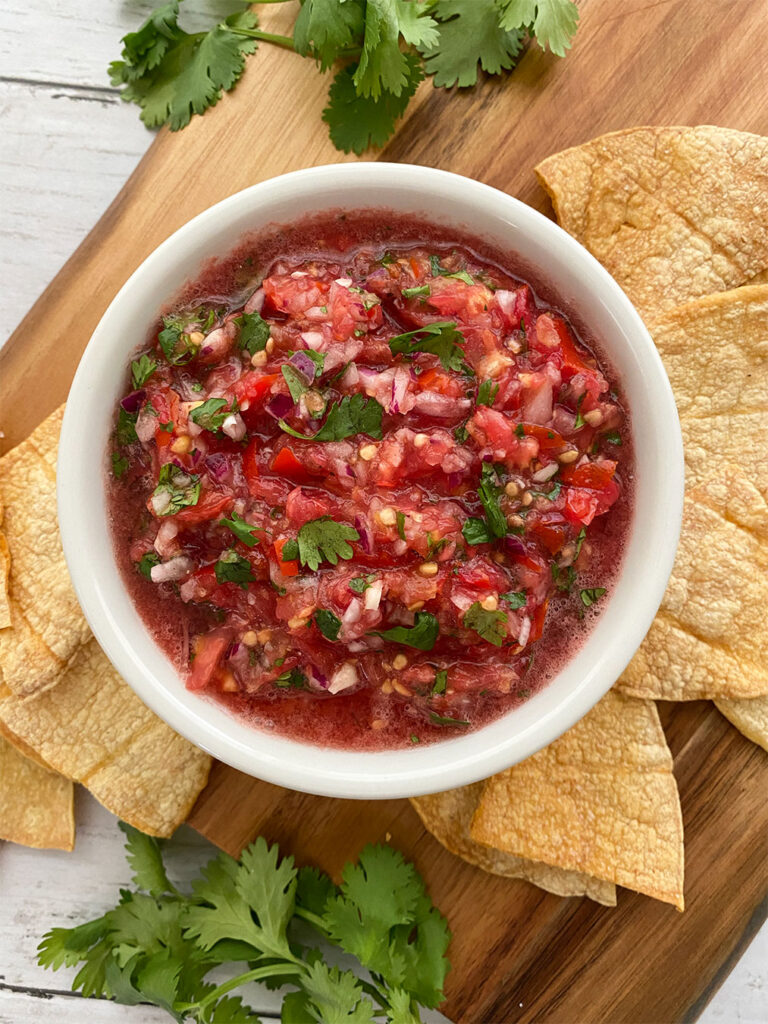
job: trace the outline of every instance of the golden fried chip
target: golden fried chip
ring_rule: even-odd
[[[470,831],[472,840],[512,854],[611,881],[683,908],[683,835],[681,809],[670,756],[654,702],[636,700],[611,691],[585,717],[559,739],[529,759],[487,780]]]
[[[768,696],[745,700],[738,700],[722,699],[714,701],[718,709],[727,718],[751,741],[768,751]]]
[[[4,534],[0,531],[0,631],[11,625],[11,616],[9,592],[10,554]],[[3,514],[2,502],[0,499],[0,528],[2,528]]]
[[[4,506],[3,531],[12,562],[9,582],[11,625],[0,629],[0,677],[18,696],[31,695],[54,685],[67,663],[91,634],[76,599],[64,560],[56,517],[56,493],[55,462],[63,407],[53,414],[25,441],[0,459],[0,501]]]
[[[586,246],[619,282],[643,316],[652,316],[685,300],[742,285],[768,268],[768,138],[713,126],[690,127],[640,127],[608,134],[551,156],[537,166],[536,173],[551,198],[560,224]]]
[[[616,685],[627,695],[670,700],[686,700],[712,698],[751,698],[768,694],[768,507],[764,498],[737,467],[726,467],[724,474],[688,491],[685,499],[682,532],[672,574],[659,611],[640,648]]]
[[[207,780],[211,758],[177,734],[144,705],[113,668],[93,638],[79,650],[56,686],[31,698],[19,698],[6,687],[0,687],[0,718],[7,736],[26,751],[32,751],[50,768],[85,785],[110,811],[141,830],[156,835],[169,836],[186,817]]]
[[[768,450],[765,445],[768,434],[768,285],[746,287],[714,295],[677,307],[648,325],[661,355],[672,386],[681,420],[685,452],[687,485],[696,484],[716,473],[723,462],[736,462],[764,496],[768,497]]]
[[[425,827],[443,846],[469,863],[489,873],[512,878],[522,879],[559,896],[587,896],[599,903],[610,906],[616,906],[616,893],[614,884],[574,871],[570,871],[496,850],[473,841],[469,829],[485,784],[480,782],[445,792],[411,799],[411,803],[419,815]]]
[[[31,847],[72,850],[74,845],[73,786],[71,781],[40,766],[22,755],[8,742],[0,736],[0,839]]]

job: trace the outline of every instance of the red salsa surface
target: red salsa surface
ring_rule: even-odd
[[[631,516],[632,454],[627,414],[610,371],[538,283],[534,286],[509,259],[470,240],[384,212],[329,216],[274,230],[207,268],[168,311],[130,368],[110,447],[112,529],[123,574],[146,623],[195,691],[215,697],[260,727],[321,745],[367,748],[397,747],[452,737],[500,716],[542,686],[581,643],[618,571]]]

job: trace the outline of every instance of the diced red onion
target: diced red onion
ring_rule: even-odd
[[[305,351],[299,350],[292,355],[288,362],[305,378],[306,385],[311,385],[314,379],[316,370],[316,365],[312,358],[307,355]]]
[[[336,279],[334,283],[340,286],[345,288],[349,288],[352,284],[352,279],[344,277]]]
[[[359,544],[365,554],[372,554],[374,549],[374,541],[372,531],[366,519],[360,516],[355,517],[355,528],[359,535]]]
[[[210,355],[214,350],[213,346],[207,345],[202,347],[199,354],[203,357]]]
[[[236,413],[226,417],[221,426],[222,432],[235,441],[240,441],[244,438],[246,431],[246,427],[242,417]]]
[[[559,467],[557,463],[551,463],[551,464],[544,466],[531,475],[531,480],[537,483],[543,483],[551,479],[558,471]]]
[[[530,617],[526,615],[523,618],[518,638],[518,643],[523,647],[527,644],[531,631],[531,621]]]
[[[241,645],[240,641],[234,641],[229,647],[225,655],[225,659],[229,659],[236,655]]]
[[[353,598],[343,615],[341,620],[343,624],[348,625],[354,624],[360,620],[362,613],[362,608],[359,600]]]
[[[147,443],[155,436],[155,432],[157,425],[157,417],[153,415],[145,409],[142,409],[138,416],[135,427],[138,439],[143,443]]]
[[[332,676],[328,687],[328,691],[333,694],[338,693],[355,685],[358,681],[357,669],[353,662],[345,662]]]
[[[551,382],[547,379],[534,389],[524,389],[524,393],[522,409],[524,421],[545,425],[551,420],[553,409],[553,390]]]
[[[265,406],[265,411],[276,419],[282,419],[293,409],[294,404],[290,396],[283,393],[279,393],[272,398]]]
[[[157,583],[175,581],[183,577],[193,570],[194,564],[191,559],[185,556],[177,556],[168,561],[152,567],[150,571],[152,582]]]
[[[161,524],[154,542],[154,550],[163,558],[169,558],[177,546],[174,542],[178,532],[178,526],[172,519],[167,519]]]
[[[205,457],[205,467],[211,477],[219,482],[224,479],[228,473],[230,468],[230,461],[224,453],[218,452]]]
[[[307,346],[315,351],[319,350],[323,347],[325,339],[322,333],[318,331],[302,331],[300,336]]]
[[[372,389],[378,378],[383,375],[379,372],[368,367],[359,366],[358,368],[358,379],[366,390]]]
[[[344,374],[340,380],[340,382],[344,387],[349,388],[353,387],[359,382],[359,371],[356,363],[350,362]]]
[[[138,412],[140,406],[146,396],[146,389],[142,388],[133,392],[121,400],[121,407],[127,412],[132,414]]]
[[[506,316],[511,317],[515,310],[517,295],[518,292],[504,289],[499,289],[494,293],[494,297],[500,309]]]
[[[402,367],[398,367],[395,371],[393,378],[390,404],[389,411],[393,413],[398,413],[408,411],[402,408],[407,393],[410,380],[410,374],[408,370]]]
[[[524,545],[518,537],[508,534],[505,538],[505,544],[507,548],[511,553],[521,555],[527,553]]]
[[[455,416],[469,408],[471,403],[468,399],[457,399],[453,397],[426,391],[416,397],[414,407],[421,412],[441,418],[449,418]]]
[[[309,276],[306,271],[298,271],[298,270],[291,273],[291,279],[298,279]]]
[[[260,287],[250,297],[243,308],[243,312],[249,314],[255,312],[261,312],[263,308],[265,300],[265,294],[264,289]]]
[[[367,588],[364,594],[364,606],[367,611],[374,611],[378,609],[380,604],[383,589],[383,585],[382,581],[376,581]]]

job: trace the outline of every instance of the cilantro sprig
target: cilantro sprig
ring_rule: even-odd
[[[315,572],[323,560],[333,565],[338,564],[339,559],[348,560],[353,557],[353,550],[349,542],[359,540],[359,533],[353,527],[336,522],[328,515],[306,522],[298,531],[296,538],[288,540],[283,546],[281,555],[282,561],[291,561],[298,559],[302,565]]]
[[[381,439],[383,407],[373,398],[366,398],[358,392],[351,396],[347,395],[339,401],[332,404],[322,427],[313,435],[306,435],[295,430],[282,419],[278,421],[280,428],[291,436],[308,441],[322,442],[342,440],[362,432],[375,439]]]
[[[433,648],[439,634],[439,623],[435,616],[427,612],[416,612],[413,627],[398,626],[373,634],[379,636],[388,641],[426,651]]]
[[[408,357],[421,352],[437,355],[443,368],[447,370],[464,371],[466,367],[463,361],[463,351],[464,337],[458,329],[456,321],[439,321],[394,337],[388,343],[393,355],[402,354]]]
[[[506,625],[507,617],[504,612],[497,610],[487,610],[483,608],[480,602],[474,602],[468,609],[464,615],[463,624],[466,628],[474,630],[485,641],[499,647],[502,645],[507,636]]]
[[[536,39],[543,48],[564,57],[578,25],[578,10],[573,0],[303,0],[290,37],[261,30],[257,14],[245,6],[205,31],[187,32],[179,23],[181,0],[170,0],[155,9],[139,29],[124,36],[121,58],[109,66],[111,82],[122,89],[123,98],[140,106],[142,119],[150,128],[168,123],[173,131],[184,127],[194,114],[202,114],[238,83],[248,58],[261,42],[289,49],[315,61],[321,73],[337,65],[323,117],[335,146],[347,152],[362,153],[369,145],[384,146],[425,75],[432,76],[435,87],[472,86],[477,82],[479,69],[494,75],[513,68],[527,38]]]
[[[38,964],[53,969],[81,966],[71,988],[84,996],[105,997],[126,1004],[148,1003],[164,1009],[171,1019],[208,1024],[218,1021],[238,1024],[259,1019],[234,991],[252,981],[264,981],[272,987],[286,986],[282,1020],[371,1022],[375,1016],[395,1024],[418,1024],[420,1006],[435,1007],[441,1002],[449,964],[444,955],[451,937],[446,921],[432,903],[415,868],[391,847],[368,845],[361,852],[357,863],[344,866],[340,886],[311,866],[297,869],[291,856],[280,858],[279,848],[260,838],[244,850],[239,861],[222,852],[207,864],[185,893],[170,880],[163,861],[163,848],[158,841],[122,823],[135,890],[121,889],[119,903],[100,917],[72,928],[53,928],[38,945]],[[372,980],[360,980],[352,971],[327,964],[317,947],[319,939],[357,958]],[[240,962],[239,973],[218,985],[207,977],[219,967]]]

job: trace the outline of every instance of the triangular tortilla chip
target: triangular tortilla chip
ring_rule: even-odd
[[[727,718],[751,741],[768,751],[768,696],[747,700],[715,700],[718,709]]]
[[[9,592],[10,554],[4,534],[0,531],[0,630],[4,629],[11,624],[11,614]],[[3,525],[3,509],[2,498],[0,495],[0,530]]]
[[[653,315],[689,299],[742,285],[768,268],[768,138],[713,126],[690,127],[639,127],[608,134],[551,156],[537,166],[536,173],[551,198],[560,224],[586,246],[617,280],[643,315]]]
[[[616,685],[627,695],[670,700],[718,698],[751,698],[768,694],[768,504],[737,467],[727,467],[723,474],[688,491],[685,500],[681,537],[671,577],[659,611],[641,646]]]
[[[67,663],[91,634],[76,599],[66,567],[57,524],[55,462],[63,407],[53,414],[25,441],[0,459],[0,503],[4,506],[3,531],[12,562],[9,584],[12,628],[0,628],[0,678],[19,696],[34,694],[54,685]]]
[[[0,720],[7,738],[54,770],[83,784],[114,814],[138,828],[153,835],[169,836],[185,819],[208,778],[211,758],[181,737],[148,709],[114,670],[94,639],[79,650],[56,686],[32,698],[19,698],[4,686],[0,687]]]
[[[0,736],[0,839],[35,848],[72,850],[74,845],[73,782],[40,766],[22,755],[8,742]]]
[[[718,472],[724,462],[735,462],[767,499],[768,496],[768,286],[763,285],[738,289],[684,304],[648,324],[665,366],[675,397],[682,427],[686,462],[686,484],[694,485]]]
[[[425,827],[443,846],[469,863],[492,874],[525,880],[547,891],[560,896],[587,896],[599,903],[610,906],[616,906],[616,890],[613,884],[578,872],[566,870],[496,850],[473,841],[469,834],[470,826],[484,788],[483,781],[471,785],[445,792],[411,799],[411,803],[419,815]]]
[[[669,752],[654,702],[636,700],[611,691],[585,717],[559,739],[530,758],[487,781],[469,833],[474,841],[520,856],[611,881],[683,908],[683,831],[678,792]]]

